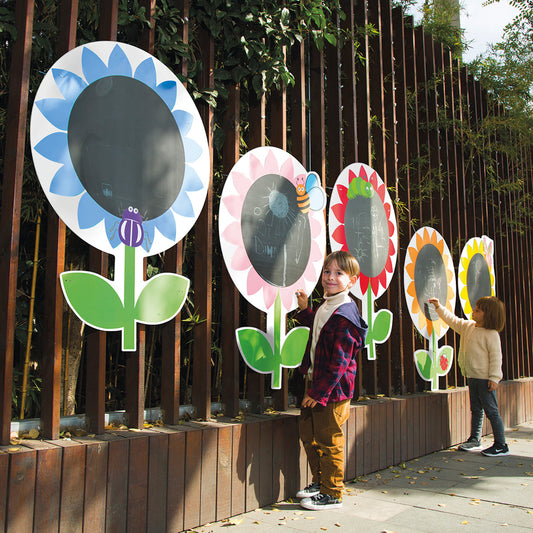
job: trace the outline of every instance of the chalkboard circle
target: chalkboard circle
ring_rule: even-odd
[[[288,179],[276,174],[267,174],[258,178],[250,187],[244,200],[241,215],[241,229],[245,250],[254,269],[262,279],[275,286],[286,287],[295,283],[303,274],[307,266],[311,251],[311,231],[308,217],[298,209],[296,188]]]
[[[492,292],[491,277],[488,265],[484,255],[480,253],[477,253],[472,256],[468,265],[467,274],[467,286],[468,298],[472,308],[474,308],[478,299],[485,296],[491,296]]]
[[[370,198],[362,196],[357,196],[347,202],[344,222],[346,243],[349,251],[358,260],[362,274],[370,278],[378,276],[384,270],[389,254],[389,235],[388,218],[379,195],[375,194]]]
[[[142,82],[129,77],[116,75],[104,77],[93,82],[81,92],[72,108],[68,128],[68,143],[70,155],[75,171],[89,195],[106,211],[120,218],[124,210],[131,206],[138,209],[144,221],[154,219],[166,212],[175,201],[182,187],[185,164],[183,141],[173,115],[159,95]]]
[[[419,250],[415,264],[414,277],[415,290],[420,309],[422,310],[426,318],[432,321],[438,320],[439,318],[433,307],[428,302],[428,298],[437,297],[444,306],[447,300],[448,284],[446,269],[442,256],[438,248],[432,244],[426,244]]]

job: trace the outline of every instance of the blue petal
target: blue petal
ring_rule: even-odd
[[[132,77],[132,68],[130,63],[126,55],[120,46],[117,44],[114,48],[110,56],[108,66],[109,70],[109,74],[116,75],[122,75],[128,77]]]
[[[177,85],[175,81],[171,80],[168,80],[163,82],[156,87],[156,90],[159,95],[164,101],[169,109],[171,110],[175,107],[177,92]]]
[[[142,247],[148,252],[153,242],[155,233],[155,224],[154,220],[143,222],[144,238],[142,243]]]
[[[181,110],[173,111],[173,115],[181,135],[184,136],[188,134],[193,123],[193,115],[185,111]]]
[[[44,137],[34,148],[37,152],[49,160],[64,163],[69,161],[68,140],[67,132],[56,132]]]
[[[118,227],[121,220],[111,215],[108,212],[105,221],[106,234],[111,247],[116,248],[121,243],[119,235]]]
[[[187,191],[196,191],[201,190],[204,186],[198,175],[194,169],[188,165],[185,165],[185,167],[183,179],[182,190]]]
[[[178,197],[171,207],[173,211],[182,216],[187,217],[193,218],[195,215],[193,206],[188,196],[185,192],[181,192]]]
[[[81,229],[85,229],[92,228],[108,216],[110,214],[102,208],[94,200],[87,192],[80,199],[78,206],[78,223]]]
[[[50,192],[59,195],[71,197],[81,194],[85,189],[81,182],[79,180],[72,166],[67,164],[61,167],[57,172],[51,182],[50,187]]]
[[[184,138],[183,141],[185,157],[187,162],[193,162],[197,160],[203,153],[201,146],[196,143],[196,142],[189,138]]]
[[[99,56],[91,50],[85,47],[82,53],[82,65],[84,76],[89,84],[108,75],[108,68]]]
[[[65,99],[74,102],[82,91],[87,87],[86,82],[81,78],[70,71],[61,69],[53,68],[52,72],[55,82]]]
[[[57,128],[66,131],[68,127],[70,113],[72,109],[73,101],[57,98],[45,98],[36,102],[36,105],[48,121]]]
[[[135,72],[134,78],[144,83],[153,89],[156,85],[156,74],[154,62],[152,58],[146,58],[137,68]]]
[[[155,224],[155,226],[160,233],[167,238],[175,242],[176,234],[176,225],[174,217],[171,211],[167,210],[166,212],[151,221]]]

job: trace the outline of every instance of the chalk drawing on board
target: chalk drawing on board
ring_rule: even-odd
[[[328,218],[330,242],[333,251],[340,250],[347,250],[358,260],[361,270],[359,278],[351,290],[354,295],[362,301],[362,315],[369,326],[365,347],[369,361],[377,358],[375,344],[383,343],[389,338],[392,327],[392,313],[385,309],[374,312],[374,301],[387,289],[395,270],[397,258],[397,232],[395,212],[390,196],[384,183],[375,170],[365,164],[355,163],[345,168],[337,178],[331,198]]]
[[[462,251],[458,269],[458,293],[460,302],[465,316],[470,319],[474,308],[478,299],[484,296],[495,296],[495,279],[493,253],[494,248],[494,244],[493,240],[486,236],[474,237],[467,241]]]
[[[438,340],[446,333],[448,326],[441,320],[428,302],[428,298],[437,297],[443,306],[453,312],[456,298],[456,286],[454,266],[450,252],[442,236],[435,230],[429,227],[423,227],[414,234],[408,246],[406,256],[404,268],[404,291],[410,315],[416,328],[429,342],[429,350],[417,350],[414,355],[417,371],[422,378],[431,383],[431,389],[436,391],[439,387],[439,376],[447,374],[451,367],[453,359],[453,349],[449,346],[438,347]]]
[[[94,247],[115,256],[115,280],[110,281],[91,272],[64,272],[61,276],[62,289],[69,304],[81,320],[100,330],[122,330],[123,350],[136,350],[136,323],[157,324],[165,322],[177,314],[187,294],[189,279],[173,274],[161,274],[144,282],[142,258],[163,252],[180,240],[194,224],[205,201],[210,174],[207,139],[199,113],[183,85],[167,67],[145,51],[123,43],[98,41],[75,48],[60,58],[44,77],[37,92],[32,112],[30,129],[33,160],[41,186],[55,211],[71,230]]]
[[[281,367],[294,367],[300,364],[308,337],[308,328],[295,328],[285,335],[286,314],[297,307],[295,290],[300,287],[310,294],[319,280],[325,252],[325,222],[324,217],[325,193],[316,174],[308,172],[293,156],[278,148],[260,147],[245,154],[234,166],[228,176],[222,192],[219,214],[219,234],[223,256],[230,276],[242,295],[253,305],[267,314],[267,335],[254,328],[239,328],[236,333],[240,351],[247,364],[259,373],[272,373],[272,388],[281,388]]]

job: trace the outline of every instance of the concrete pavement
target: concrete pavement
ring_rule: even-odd
[[[505,457],[485,457],[479,452],[461,452],[454,448],[438,452],[365,476],[345,485],[342,509],[318,512],[301,509],[297,499],[285,501],[219,522],[199,527],[191,531],[202,533],[242,533],[303,532],[315,533],[342,531],[365,533],[469,532],[533,532],[533,421],[506,430],[506,437],[512,454]],[[482,438],[483,448],[492,445],[492,436]]]

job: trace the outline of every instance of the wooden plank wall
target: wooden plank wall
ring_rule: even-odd
[[[44,531],[127,532],[177,532],[232,516],[292,497],[298,489],[309,481],[304,454],[298,441],[297,417],[298,411],[281,414],[248,416],[243,423],[234,423],[227,419],[216,423],[190,423],[140,431],[113,431],[97,437],[70,440],[24,441],[21,445],[0,448],[0,531],[19,533]],[[469,434],[469,404],[467,387],[445,391],[359,402],[352,405],[345,429],[346,438],[345,477],[347,481],[465,441]],[[503,382],[497,391],[500,408],[506,428],[533,418],[533,379]]]

